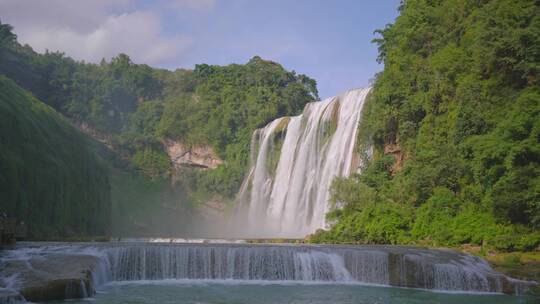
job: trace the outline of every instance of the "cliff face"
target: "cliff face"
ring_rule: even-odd
[[[182,143],[170,140],[166,140],[164,144],[167,152],[175,169],[178,170],[184,167],[194,167],[202,169],[214,169],[224,162],[217,155],[210,146],[196,145],[198,146],[189,146]]]
[[[390,170],[391,170],[392,175],[398,172],[402,167],[405,159],[405,155],[399,143],[389,143],[384,146],[384,154],[387,155],[391,155],[394,157],[395,161]]]
[[[189,146],[177,141],[167,140],[164,143],[165,148],[173,166],[172,182],[174,183],[183,176],[182,169],[189,168],[193,168],[199,170],[215,169],[221,164],[223,164],[223,160],[221,160],[210,146],[204,145]],[[197,211],[204,219],[211,220],[221,219],[224,214],[225,204],[223,198],[219,195],[214,195],[207,200],[202,202],[198,206]]]

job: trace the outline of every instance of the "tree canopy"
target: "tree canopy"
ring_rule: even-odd
[[[540,242],[540,118],[540,7],[537,0],[448,1],[408,0],[402,3],[399,16],[395,22],[378,31],[379,60],[386,66],[376,79],[372,95],[364,110],[360,131],[360,149],[374,147],[373,159],[363,173],[348,180],[336,180],[333,197],[346,207],[332,215],[338,223],[329,231],[316,234],[313,240],[326,242],[409,243],[423,243],[439,245],[485,244],[501,249],[534,249]],[[397,153],[390,153],[388,148],[398,146]]]
[[[113,167],[117,165],[116,160],[121,159],[120,172],[113,170],[113,183],[140,184],[147,178],[149,189],[166,188],[163,184],[170,184],[173,169],[171,161],[165,150],[165,142],[173,140],[188,146],[210,146],[224,162],[216,169],[203,171],[186,169],[175,178],[184,189],[179,192],[191,194],[177,196],[176,200],[189,205],[190,201],[200,201],[216,194],[231,200],[238,190],[247,166],[251,133],[279,116],[299,114],[306,103],[317,100],[318,94],[315,81],[307,76],[286,70],[279,64],[255,56],[245,64],[233,64],[226,66],[199,64],[192,70],[178,69],[174,71],[153,68],[147,65],[134,63],[127,54],[122,54],[96,64],[77,61],[59,52],[36,53],[30,46],[19,44],[9,25],[0,23],[0,74],[7,76],[36,97],[63,115],[75,125],[111,148],[114,153]],[[118,195],[114,195],[113,200],[121,200],[120,207],[112,210],[130,210],[128,201],[124,200]],[[114,194],[120,189],[128,189],[124,184],[113,185]],[[147,201],[155,202],[157,209],[161,207],[159,198],[151,199],[145,196]],[[138,174],[124,174],[124,168],[133,168]],[[119,176],[133,180],[122,180]]]

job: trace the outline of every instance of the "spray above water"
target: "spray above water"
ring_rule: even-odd
[[[349,91],[342,95],[307,104],[302,114],[298,116],[279,118],[273,121],[265,127],[254,132],[251,147],[251,166],[238,195],[238,211],[234,224],[242,226],[242,231],[249,237],[280,237],[301,238],[320,228],[326,227],[325,215],[330,209],[329,202],[330,194],[329,190],[332,180],[339,176],[347,176],[357,167],[353,163],[356,136],[362,108],[370,88]]]

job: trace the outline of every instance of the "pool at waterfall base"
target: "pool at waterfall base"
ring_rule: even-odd
[[[76,300],[69,300],[69,303],[86,303],[105,304],[128,303],[177,303],[181,304],[204,303],[223,304],[227,303],[264,304],[290,303],[301,304],[305,303],[316,304],[331,303],[354,304],[421,303],[476,303],[480,304],[515,303],[538,303],[538,298],[497,294],[451,293],[435,292],[411,289],[350,284],[267,282],[183,280],[162,280],[155,281],[115,282],[102,286],[92,298]],[[65,303],[61,301],[54,303]]]

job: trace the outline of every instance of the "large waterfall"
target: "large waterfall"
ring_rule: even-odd
[[[253,237],[302,237],[326,226],[325,215],[329,210],[329,190],[332,180],[336,177],[349,175],[355,168],[355,141],[362,108],[370,88],[349,91],[342,95],[307,104],[302,114],[298,116],[278,118],[265,127],[254,132],[251,147],[251,167],[243,183],[238,197],[239,217],[248,220],[243,224],[242,231]],[[237,217],[234,222],[240,222]]]

